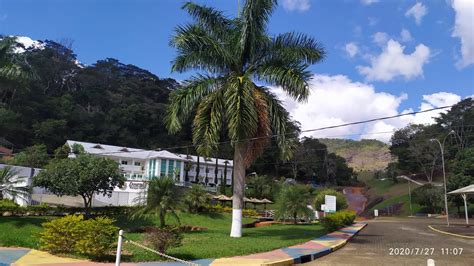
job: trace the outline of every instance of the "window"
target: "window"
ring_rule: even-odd
[[[168,171],[168,175],[170,176],[174,175],[174,160],[169,160]]]
[[[134,165],[137,166],[141,166],[141,163],[139,162],[134,162]]]
[[[123,165],[128,165],[128,161],[121,160],[120,164],[121,163]]]
[[[166,174],[166,168],[167,160],[162,159],[161,161],[160,176],[165,176]]]
[[[177,175],[178,176],[180,176],[181,166],[181,161],[176,161],[176,169],[175,167]]]

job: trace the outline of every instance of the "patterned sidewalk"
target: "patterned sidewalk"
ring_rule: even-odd
[[[346,244],[348,240],[354,236],[368,224],[360,222],[301,244],[266,252],[243,256],[215,259],[204,259],[193,262],[204,266],[242,265],[249,266],[284,266],[308,262],[332,252],[340,248]],[[31,265],[46,266],[57,266],[61,265],[72,266],[110,266],[115,264],[109,263],[99,263],[69,258],[58,257],[45,252],[30,249],[12,248],[0,248],[0,266],[27,266]],[[124,266],[181,266],[184,264],[171,262],[148,262],[144,263],[120,263]]]

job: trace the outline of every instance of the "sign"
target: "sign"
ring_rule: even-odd
[[[378,209],[374,209],[374,216],[376,217],[380,216],[379,215]]]
[[[132,189],[146,189],[146,183],[142,182],[130,182],[129,184],[129,188]]]
[[[336,212],[336,196],[329,195],[325,195],[325,209],[324,211],[329,213],[334,212]]]
[[[325,205],[323,204],[321,204],[321,211],[325,211]]]

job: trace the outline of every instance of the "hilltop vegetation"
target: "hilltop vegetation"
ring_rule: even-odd
[[[325,139],[318,139],[327,146],[329,151],[334,153],[344,158],[350,167],[357,171],[373,171],[382,170],[386,168],[388,164],[392,161],[388,145],[380,141],[371,139],[354,140],[340,139]]]

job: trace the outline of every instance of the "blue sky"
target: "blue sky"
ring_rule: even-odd
[[[303,129],[397,113],[453,103],[474,93],[474,35],[472,28],[474,1],[462,0],[413,1],[341,0],[280,0],[269,26],[269,33],[274,34],[290,31],[304,32],[320,41],[328,52],[325,61],[310,68],[316,75],[312,86],[315,92],[308,104],[298,105],[282,95],[284,101],[295,119],[301,121]],[[73,48],[82,63],[93,64],[96,60],[111,57],[149,70],[160,77],[188,78],[192,73],[170,73],[170,64],[175,52],[167,44],[175,26],[189,22],[189,17],[180,8],[184,1],[176,0],[128,0],[80,0],[0,0],[0,34],[25,36],[40,40],[48,39],[53,40],[70,39],[74,41]],[[431,117],[413,117],[408,119],[332,132],[325,135],[378,132],[402,126],[409,122],[429,123]],[[215,0],[211,1],[196,1],[223,10],[230,16],[236,16],[238,0]],[[339,101],[335,106],[327,106],[326,102]]]

